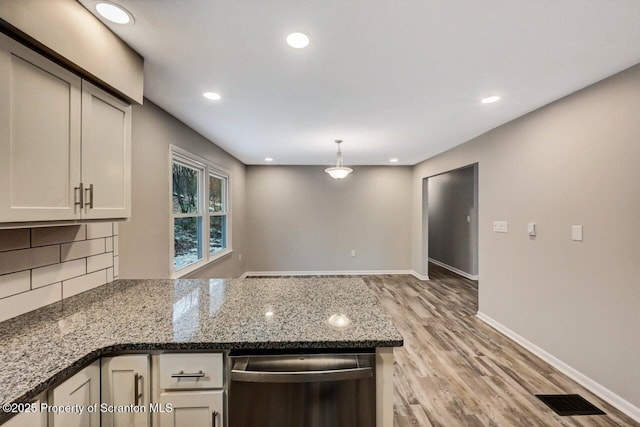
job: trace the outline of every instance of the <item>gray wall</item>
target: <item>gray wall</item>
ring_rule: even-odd
[[[354,173],[342,181],[333,180],[324,171],[325,167],[309,166],[247,166],[247,209],[248,235],[251,241],[248,265],[248,271],[308,271],[407,270],[410,265],[410,242],[411,168],[402,166],[354,167]],[[356,249],[356,257],[349,256],[352,249]]]
[[[245,168],[242,163],[146,99],[143,106],[134,106],[132,120],[132,217],[131,221],[120,224],[120,278],[168,278],[170,273],[169,246],[170,239],[169,190],[170,175],[169,168],[169,145],[173,144],[205,159],[231,172],[232,199],[231,203],[232,239],[233,253],[188,276],[191,277],[237,277],[243,274],[245,270],[244,261],[239,262],[239,255],[243,253],[245,230],[244,218],[245,206]]]
[[[473,276],[477,275],[477,218],[475,182],[476,174],[476,165],[433,176],[428,178],[428,198],[427,202],[429,235],[428,240],[429,258],[433,259]]]
[[[635,405],[640,407],[640,341],[638,337],[640,322],[640,229],[637,225],[640,207],[640,69],[639,65],[493,130],[447,152],[419,164],[414,169],[412,223],[412,266],[423,273],[428,255],[424,244],[427,234],[422,206],[423,178],[465,165],[479,162],[479,259],[480,283],[479,310]],[[509,234],[492,233],[492,220],[509,220]],[[584,242],[571,241],[571,224],[584,225]],[[538,223],[538,238],[529,239],[526,227],[528,222]]]

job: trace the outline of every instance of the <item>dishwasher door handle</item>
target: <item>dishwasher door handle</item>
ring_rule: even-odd
[[[370,367],[363,367],[332,370],[304,371],[249,371],[241,368],[240,364],[235,364],[231,372],[231,380],[241,382],[276,383],[305,383],[325,381],[342,381],[369,378],[373,377],[373,369]]]

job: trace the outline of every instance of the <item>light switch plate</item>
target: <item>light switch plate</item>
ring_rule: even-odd
[[[494,232],[503,233],[507,233],[508,231],[508,222],[506,221],[494,221],[493,224],[493,230]]]
[[[581,225],[573,225],[572,228],[572,240],[575,241],[583,241],[583,226]]]
[[[528,223],[528,235],[532,237],[535,237],[536,235],[536,223]]]

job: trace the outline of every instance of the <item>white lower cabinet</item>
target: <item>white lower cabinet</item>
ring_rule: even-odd
[[[44,392],[33,401],[38,410],[34,412],[23,412],[6,421],[1,427],[210,427],[222,427],[226,426],[224,376],[225,353],[221,352],[209,353],[188,353],[132,354],[103,358],[92,363],[56,387]],[[50,411],[42,410],[42,404],[47,404]],[[55,406],[65,410],[52,410]]]
[[[226,426],[224,383],[224,353],[220,352],[196,353],[181,353],[164,353],[152,356],[153,401],[158,402],[163,410],[152,415],[154,427],[222,427]]]
[[[102,389],[102,406],[104,410],[101,414],[103,427],[150,427],[149,405],[150,401],[150,356],[145,354],[125,355],[113,357],[103,358],[101,371]]]
[[[224,407],[223,390],[216,391],[185,391],[165,392],[160,394],[159,401],[167,411],[160,414],[160,427],[191,427],[195,426],[204,427],[223,427],[224,421]]]
[[[46,398],[39,398],[30,403],[36,406],[29,412],[23,412],[15,416],[5,423],[2,427],[47,427],[47,421],[46,412],[40,410],[40,406],[42,402],[46,402]],[[44,393],[45,397],[46,393]]]
[[[68,412],[67,410],[49,414],[49,427],[100,427],[100,414],[99,410],[91,411],[87,410],[90,406],[97,407],[100,405],[100,361],[98,360],[85,368],[49,392],[49,404],[58,407],[69,407]]]
[[[3,425],[3,427],[47,427],[46,416],[43,418],[42,414],[38,412],[24,412],[26,413],[21,413],[15,416]]]

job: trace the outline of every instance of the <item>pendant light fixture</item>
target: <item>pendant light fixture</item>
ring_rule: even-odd
[[[343,166],[343,159],[341,151],[340,144],[344,141],[340,140],[334,140],[338,145],[337,157],[336,166],[325,169],[325,172],[329,174],[333,178],[337,180],[341,180],[353,172],[353,169]]]

